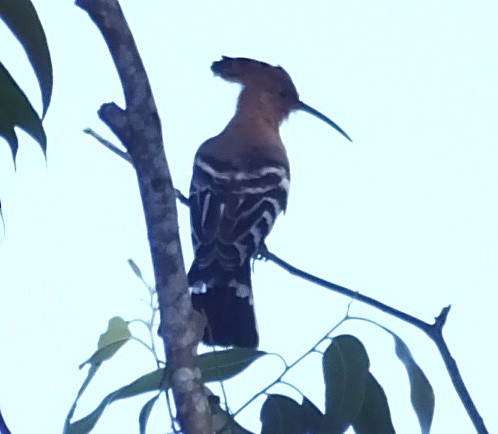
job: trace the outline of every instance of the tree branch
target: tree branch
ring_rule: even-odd
[[[122,109],[113,103],[102,105],[98,114],[122,142],[127,151],[120,156],[128,155],[136,172],[143,205],[153,265],[161,319],[160,335],[163,339],[168,366],[171,371],[170,379],[180,424],[183,432],[190,434],[212,434],[212,427],[208,402],[203,390],[200,371],[195,365],[196,347],[202,334],[200,316],[192,309],[178,231],[178,222],[175,195],[170,173],[164,152],[160,122],[148,79],[134,40],[117,0],[77,0],[76,4],[88,13],[101,32],[116,66],[125,96],[126,108]]]
[[[259,252],[258,259],[267,260],[271,261],[291,274],[315,284],[346,296],[360,302],[367,304],[393,316],[411,324],[428,333],[432,326],[429,324],[411,315],[389,306],[370,297],[363,295],[358,292],[322,279],[314,275],[297,268],[269,251],[265,245]]]
[[[374,307],[392,316],[410,324],[423,331],[434,342],[438,349],[449,374],[454,387],[469,416],[476,430],[480,434],[489,434],[483,420],[477,409],[463,380],[455,360],[452,356],[442,334],[443,328],[450,310],[450,306],[444,307],[439,315],[435,319],[434,323],[430,324],[415,317],[378,301],[342,286],[333,283],[320,278],[295,267],[272,253],[264,246],[259,255],[260,259],[271,261],[291,274],[308,281],[356,300]]]

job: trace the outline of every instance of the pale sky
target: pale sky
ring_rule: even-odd
[[[162,120],[166,151],[176,188],[187,192],[196,147],[223,128],[234,111],[238,87],[211,76],[210,64],[222,55],[250,57],[282,66],[291,74],[303,101],[331,117],[354,139],[351,145],[327,125],[304,113],[293,114],[281,129],[291,162],[292,182],[287,214],[279,218],[268,240],[269,249],[295,265],[430,322],[448,304],[453,305],[444,334],[470,392],[490,432],[498,431],[496,411],[495,337],[498,243],[498,122],[498,57],[498,6],[495,1],[420,1],[416,3],[390,1],[228,2],[121,1],[147,70]],[[82,132],[87,126],[117,143],[111,132],[100,121],[95,113],[103,102],[124,102],[117,76],[101,36],[87,15],[67,0],[33,0],[47,33],[54,69],[54,93],[45,124],[48,140],[48,164],[36,143],[21,131],[16,173],[7,144],[0,145],[0,194],[7,231],[0,245],[0,406],[14,434],[61,432],[64,418],[85,375],[77,366],[91,355],[109,319],[117,314],[128,320],[146,316],[145,293],[125,262],[132,257],[152,283],[152,272],[136,178],[131,167]],[[279,353],[290,363],[342,318],[350,300],[294,278],[271,263],[256,263],[253,285],[262,350]],[[438,434],[474,432],[434,345],[419,331],[355,301],[351,313],[379,321],[403,337],[436,391],[436,408],[432,432]],[[372,372],[385,388],[397,433],[420,433],[410,402],[406,375],[393,350],[392,337],[370,325],[353,323],[340,328],[338,333],[353,333],[363,341],[371,358]],[[94,409],[106,394],[155,368],[153,359],[133,342],[100,370],[78,408],[78,419]],[[230,406],[236,409],[281,372],[279,361],[267,358],[227,385]],[[2,24],[0,57],[40,111],[41,105],[36,80],[21,48]],[[138,433],[138,414],[148,395],[109,406],[94,433]],[[323,410],[323,391],[320,358],[314,355],[288,378]],[[187,210],[180,206],[180,224],[186,264],[192,261]],[[238,419],[248,429],[258,432],[260,400]],[[151,418],[150,434],[167,432],[159,405]],[[274,392],[298,395],[281,387]]]

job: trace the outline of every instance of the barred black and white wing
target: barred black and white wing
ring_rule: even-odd
[[[289,165],[269,162],[262,158],[259,163],[256,155],[248,168],[242,170],[231,163],[198,153],[194,163],[194,170],[190,192],[190,201],[192,236],[195,258],[188,275],[194,308],[206,314],[208,324],[203,341],[209,345],[253,347],[258,346],[258,336],[253,306],[253,295],[251,285],[250,262],[271,230],[277,216],[286,208],[289,184]]]

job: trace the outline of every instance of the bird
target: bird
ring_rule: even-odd
[[[211,69],[215,76],[242,86],[234,116],[220,134],[205,141],[195,153],[189,196],[191,229],[194,259],[188,274],[188,281],[193,307],[206,317],[206,325],[202,339],[203,343],[210,346],[258,348],[259,340],[254,309],[254,299],[251,281],[251,262],[262,249],[278,215],[286,211],[290,182],[290,168],[288,156],[279,132],[280,126],[291,112],[300,110],[312,114],[333,127],[347,139],[352,140],[337,124],[317,110],[301,101],[291,77],[282,67],[243,57],[234,58],[223,56],[220,60],[212,63]]]

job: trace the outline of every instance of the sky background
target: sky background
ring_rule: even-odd
[[[352,145],[325,124],[304,113],[292,114],[281,130],[291,163],[292,179],[287,215],[279,218],[267,244],[272,251],[297,266],[431,322],[444,306],[453,305],[444,333],[470,392],[491,433],[497,431],[495,357],[498,226],[497,188],[498,184],[498,56],[498,4],[494,1],[324,1],[181,2],[125,0],[121,3],[147,69],[163,125],[166,152],[176,188],[187,192],[195,150],[204,140],[219,133],[233,113],[239,88],[212,76],[209,64],[223,55],[249,57],[283,66],[292,76],[302,100],[331,117],[354,139]],[[118,142],[95,114],[103,102],[123,103],[119,80],[103,40],[88,16],[69,0],[35,1],[46,31],[54,65],[54,90],[51,107],[44,123],[48,137],[47,164],[36,142],[21,132],[16,172],[7,143],[0,143],[0,196],[7,230],[0,247],[0,406],[14,434],[61,432],[64,418],[86,373],[77,367],[95,351],[97,339],[111,317],[145,318],[147,294],[126,263],[132,257],[151,283],[153,277],[137,183],[131,167],[81,131],[89,126],[108,139]],[[253,283],[262,350],[277,352],[292,362],[344,316],[349,300],[291,276],[271,263],[256,263]],[[473,433],[473,428],[454,390],[435,346],[419,331],[355,301],[350,313],[379,321],[403,337],[436,391],[436,407],[432,433]],[[406,372],[395,356],[390,336],[367,323],[349,323],[337,333],[354,333],[366,345],[374,374],[385,388],[397,433],[419,433],[418,423],[410,405]],[[106,394],[155,368],[154,360],[137,343],[131,343],[100,370],[78,407],[77,418],[89,413]],[[0,25],[0,57],[40,111],[41,105],[36,79],[20,46],[4,26]],[[281,372],[281,363],[271,358],[261,360],[226,387],[234,410]],[[109,406],[94,432],[138,433],[138,413],[147,396]],[[288,378],[323,410],[320,358],[315,354]],[[192,261],[187,210],[180,206],[179,218],[186,265]],[[257,432],[260,401],[241,414],[240,423]],[[158,406],[149,433],[166,432]],[[297,397],[296,393],[280,387],[275,390]]]

